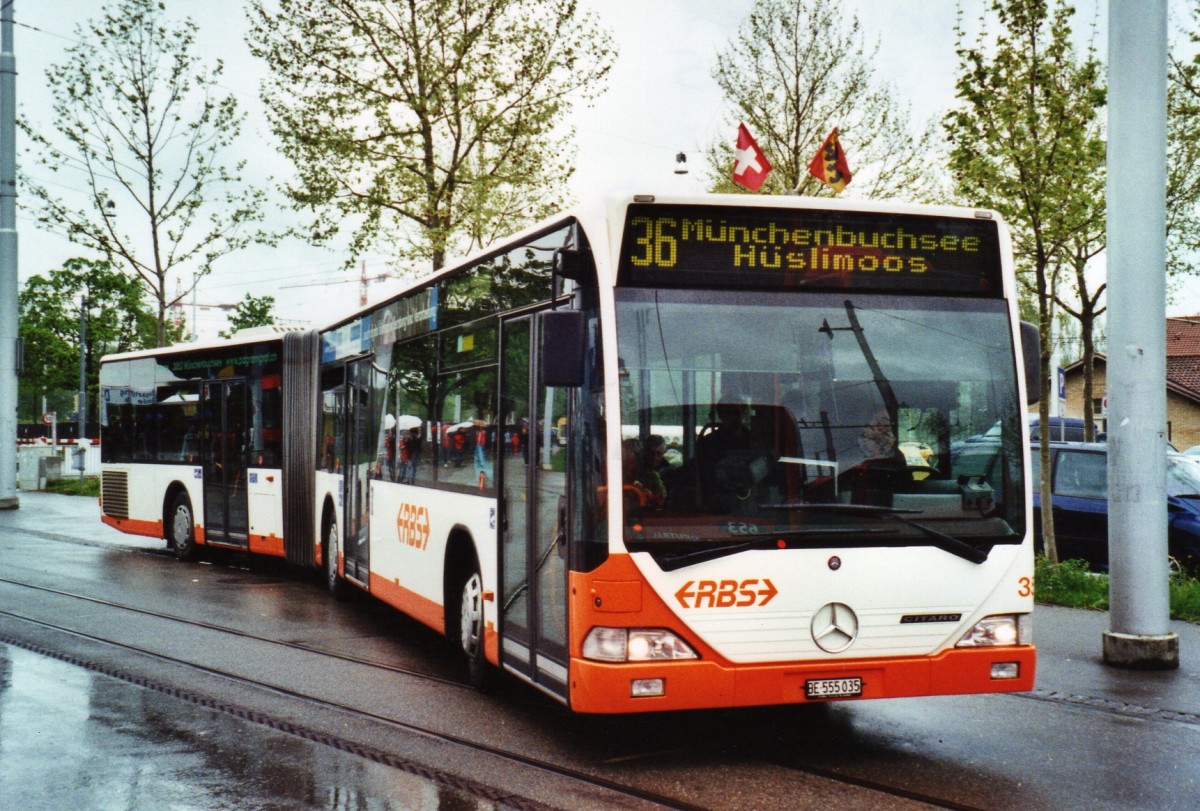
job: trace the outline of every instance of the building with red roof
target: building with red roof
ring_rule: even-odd
[[[1167,318],[1166,326],[1167,439],[1180,451],[1200,443],[1200,315]],[[1065,367],[1066,415],[1080,417],[1083,412],[1083,369],[1082,360]],[[1107,401],[1106,356],[1097,352],[1094,365],[1094,413],[1101,430],[1105,429],[1104,407]]]

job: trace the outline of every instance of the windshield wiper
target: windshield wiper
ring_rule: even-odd
[[[918,513],[922,510],[898,508],[874,505],[853,504],[838,502],[789,502],[787,503],[774,503],[758,505],[762,509],[770,509],[820,512],[821,511],[848,514],[873,514],[896,515],[903,513]]]
[[[798,503],[763,504],[761,508],[801,511],[821,511],[848,514],[867,514],[890,518],[900,523],[918,530],[934,541],[934,546],[942,550],[976,564],[981,564],[987,560],[989,553],[980,549],[973,545],[928,526],[908,519],[903,515],[922,512],[920,510],[891,508],[883,506],[835,503]]]
[[[734,554],[741,551],[756,548],[766,548],[784,538],[792,538],[835,535],[856,535],[886,533],[892,533],[896,531],[883,528],[843,527],[823,528],[786,528],[767,533],[757,533],[751,536],[742,536],[737,540],[717,543],[703,548],[655,557],[663,571],[672,571],[682,567]]]

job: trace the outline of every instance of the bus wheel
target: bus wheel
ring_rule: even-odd
[[[338,575],[338,527],[336,520],[330,519],[325,534],[325,541],[323,549],[323,556],[327,590],[334,599],[339,600],[345,599],[347,595],[347,589],[345,581]]]
[[[469,682],[477,689],[484,690],[490,686],[490,669],[484,653],[484,620],[482,580],[477,564],[473,564],[461,584],[461,599],[459,613],[459,647],[467,662]]]
[[[194,561],[198,556],[198,549],[195,542],[194,517],[191,503],[186,493],[180,492],[175,498],[171,511],[171,523],[170,527],[171,539],[178,560],[186,562]]]

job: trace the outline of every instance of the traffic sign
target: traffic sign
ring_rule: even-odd
[[[56,419],[56,413],[51,411],[47,411],[42,416],[42,422],[46,425],[53,425]]]

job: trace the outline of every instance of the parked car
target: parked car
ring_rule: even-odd
[[[1056,543],[1059,560],[1078,559],[1086,561],[1090,569],[1103,572],[1108,570],[1107,443],[1052,442],[1051,446],[1052,494]],[[1167,458],[1168,536],[1168,554],[1192,574],[1200,576],[1200,459],[1169,451]],[[1033,465],[1035,542],[1038,550],[1042,549],[1039,459],[1036,443],[1031,457]]]
[[[1072,417],[1050,417],[1048,422],[1049,430],[1049,438],[1054,441],[1081,442],[1085,441],[1085,424],[1082,418]],[[1040,436],[1040,421],[1038,417],[1030,417],[1029,422],[1031,439],[1036,441]],[[1104,441],[1104,435],[1093,423],[1094,430],[1093,435],[1096,441]]]

